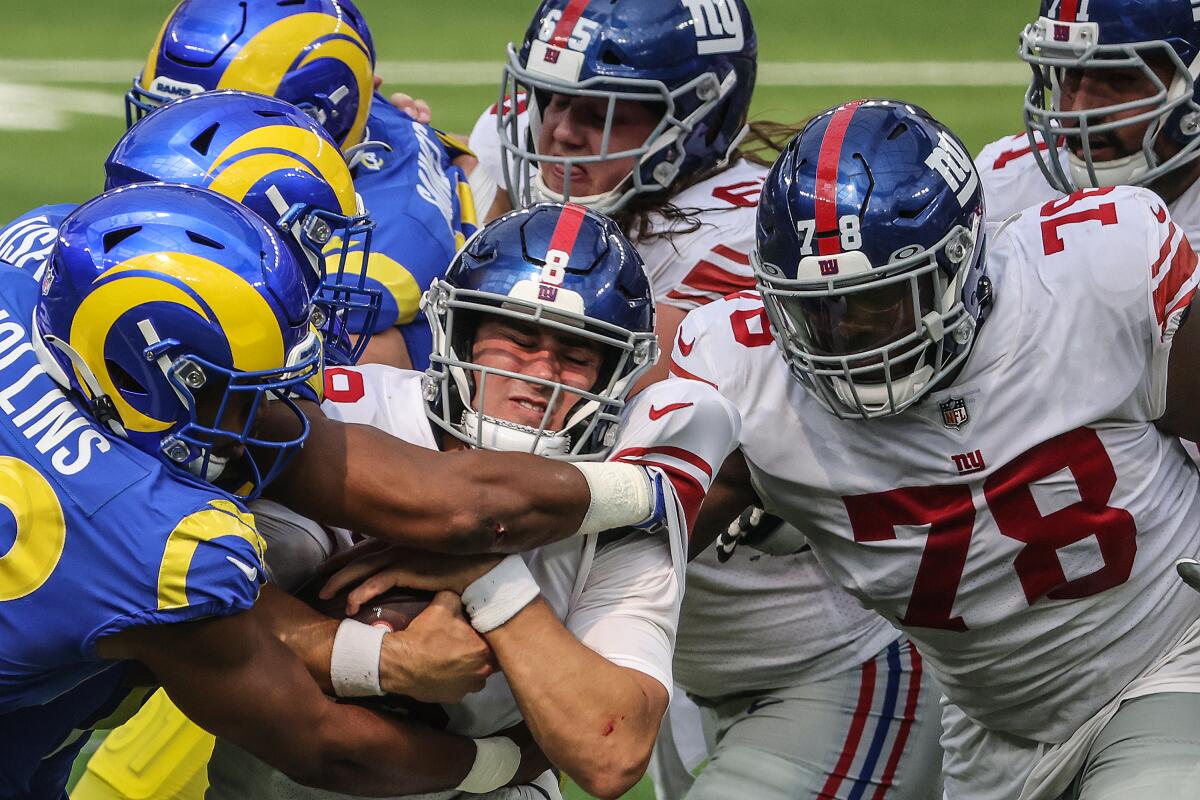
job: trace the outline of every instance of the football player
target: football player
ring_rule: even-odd
[[[370,251],[374,223],[360,209],[350,173],[337,147],[325,130],[293,105],[270,97],[238,91],[220,91],[182,99],[155,110],[119,139],[105,163],[105,190],[144,181],[166,181],[208,188],[242,203],[278,230],[305,272],[306,283],[319,310],[318,327],[324,343],[327,363],[354,363],[368,342],[366,338],[349,334],[351,322],[372,326],[381,306],[381,293],[371,286],[353,263],[352,249]],[[0,230],[0,257],[42,279],[59,225],[77,206],[62,204],[34,209]],[[347,248],[329,248],[333,240],[348,242]]]
[[[814,118],[772,169],[760,206],[755,264],[760,290],[715,302],[685,319],[672,371],[716,386],[743,414],[742,441],[711,492],[697,530],[702,544],[737,509],[754,500],[799,528],[837,584],[911,635],[945,692],[946,798],[984,800],[1195,796],[1200,739],[1199,609],[1193,593],[1172,575],[1174,554],[1200,546],[1200,481],[1176,436],[1196,437],[1194,366],[1200,329],[1184,321],[1197,286],[1196,256],[1159,196],[1139,187],[1092,189],[1024,210],[989,238],[979,177],[955,135],[915,106],[881,99],[843,104]]]
[[[1026,134],[1004,138],[985,147],[975,161],[988,196],[988,221],[993,230],[1013,213],[1039,203],[1052,201],[1078,190],[1119,185],[1147,186],[1164,198],[1176,224],[1183,228],[1193,246],[1200,246],[1200,95],[1194,76],[1200,63],[1200,21],[1190,0],[1042,0],[1037,20],[1023,30],[1019,53],[1035,72],[1025,98]]]
[[[563,197],[614,214],[644,256],[658,306],[657,338],[669,349],[686,312],[754,284],[749,264],[756,205],[768,167],[743,143],[770,144],[769,129],[747,122],[757,67],[757,39],[748,7],[742,0],[614,4],[581,0],[544,0],[537,9],[520,46],[509,48],[500,103],[480,118],[470,140],[483,168],[496,171],[515,205]],[[916,798],[937,780],[937,696],[916,652],[894,629],[833,587],[811,552],[797,546],[775,559],[744,549],[721,565],[716,548],[708,548],[689,566],[675,659],[675,680],[717,716],[716,747],[693,798],[722,798],[742,792],[765,798],[812,797],[850,771],[867,782],[892,781]],[[653,772],[659,798],[678,798],[692,783],[665,735]],[[888,702],[882,687],[893,681],[917,699],[913,715],[903,718],[904,706]],[[645,382],[667,376],[665,359]],[[865,734],[857,722],[866,713],[872,722]],[[893,749],[900,764],[888,769]],[[879,754],[878,735],[890,749]]]
[[[364,709],[338,705],[327,698],[301,662],[273,636],[277,603],[261,591],[263,544],[241,499],[257,496],[304,441],[305,427],[292,395],[320,372],[322,353],[302,264],[262,220],[237,203],[206,189],[155,183],[125,187],[88,202],[65,218],[41,284],[12,266],[0,271],[0,383],[0,440],[7,549],[0,561],[0,625],[6,631],[0,665],[0,797],[36,800],[62,799],[72,761],[94,728],[120,724],[145,695],[130,688],[158,683],[199,723],[247,747],[300,780],[356,793],[389,793],[447,788],[469,774],[477,748],[466,738],[413,731]],[[262,436],[257,423],[267,405],[295,420],[296,437],[277,439]],[[306,663],[328,684],[328,667],[318,654]]]
[[[492,678],[484,692],[448,709],[452,730],[477,736],[502,732],[524,719],[551,761],[593,795],[615,798],[632,787],[643,774],[671,689],[671,652],[679,606],[688,521],[694,518],[712,475],[734,444],[737,420],[713,389],[676,382],[650,389],[622,414],[624,400],[636,380],[654,362],[653,303],[640,257],[611,220],[576,205],[542,204],[492,222],[475,237],[425,299],[434,329],[433,369],[427,375],[376,365],[328,371],[325,410],[334,419],[374,426],[422,447],[452,451],[471,448],[538,453],[559,458],[594,460],[606,457],[651,466],[668,476],[673,503],[668,532],[650,536],[621,531],[562,541],[517,556],[462,559],[409,550],[355,563],[334,579],[333,590],[389,565],[349,596],[355,606],[391,584],[460,593],[473,623],[492,646],[503,674]],[[305,791],[231,748],[219,745],[210,769],[211,797],[329,797]],[[300,551],[296,527],[312,529],[274,506],[258,506],[255,513],[269,533],[272,562]],[[507,614],[483,619],[474,608],[482,592],[502,592],[512,597]]]
[[[125,100],[129,123],[170,99],[216,89],[239,89],[273,95],[301,107],[322,124],[347,155],[359,195],[377,225],[370,253],[351,243],[349,265],[355,275],[367,270],[367,281],[382,296],[382,312],[372,320],[355,314],[352,324],[356,332],[376,332],[370,360],[425,369],[430,348],[429,329],[418,308],[421,293],[443,273],[458,249],[475,228],[475,211],[465,173],[455,162],[469,160],[469,153],[440,132],[417,121],[372,92],[376,49],[365,19],[350,0],[306,0],[284,3],[247,3],[236,0],[185,0],[168,16]],[[329,242],[330,249],[346,246],[339,236]]]

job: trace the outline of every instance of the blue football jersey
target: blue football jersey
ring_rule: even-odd
[[[39,283],[22,271],[0,264],[0,744],[0,798],[60,798],[71,762],[62,754],[78,748],[88,729],[117,710],[128,695],[121,682],[126,665],[97,658],[97,640],[136,626],[173,623],[240,612],[254,605],[262,579],[263,544],[245,507],[206,484],[178,479],[154,458],[103,431],[65,395],[38,363],[28,328],[39,294]]]
[[[370,284],[383,292],[383,307],[375,326],[376,332],[398,325],[405,337],[414,370],[427,369],[433,338],[419,306],[420,297],[436,278],[442,277],[459,247],[476,229],[476,215],[465,173],[451,161],[462,150],[432,127],[418,123],[377,94],[373,99],[368,124],[367,144],[354,162],[355,187],[377,227],[372,238],[368,277]],[[342,242],[334,240],[326,252],[340,248]]]
[[[38,207],[24,214],[0,228],[0,260],[26,271],[40,280],[57,234],[57,230],[63,219],[76,208],[76,204],[55,204]]]

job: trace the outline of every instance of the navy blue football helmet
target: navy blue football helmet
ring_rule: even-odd
[[[964,361],[990,304],[990,285],[984,276],[984,207],[981,183],[967,150],[956,136],[921,108],[891,100],[864,100],[841,105],[817,115],[791,143],[769,173],[760,202],[753,266],[773,333],[793,373],[829,411],[843,418],[870,418],[896,414],[922,397]]]
[[[462,249],[443,277],[431,286],[422,303],[433,331],[434,348],[425,384],[431,419],[448,433],[476,448],[533,452],[545,456],[582,460],[603,458],[615,439],[616,425],[626,397],[639,376],[657,361],[653,298],[640,255],[611,219],[578,205],[538,204],[502,217],[481,229]],[[489,317],[534,324],[596,345],[603,357],[596,385],[584,390],[534,376],[500,370],[471,362],[478,325]],[[480,414],[490,375],[514,378],[551,389],[541,421],[533,427]],[[560,431],[549,429],[550,416],[564,402],[570,410]]]
[[[181,478],[205,481],[241,498],[252,499],[279,473],[307,436],[308,425],[291,395],[315,389],[321,378],[321,341],[310,320],[312,308],[300,265],[270,227],[239,203],[205,189],[169,184],[136,184],[105,193],[79,207],[63,221],[42,282],[41,296],[35,315],[35,349],[42,367],[65,389],[76,395],[105,430],[160,460]],[[269,399],[289,408],[296,415],[298,435],[285,441],[266,440],[254,434],[257,414]]]
[[[1039,164],[1049,183],[1066,194],[1084,188],[1127,184],[1144,185],[1200,156],[1200,90],[1194,76],[1200,68],[1200,13],[1192,0],[1042,0],[1038,20],[1026,28],[1021,37],[1020,55],[1034,70],[1024,105],[1025,124],[1032,142],[1046,144],[1046,152],[1033,148]],[[1131,70],[1141,71],[1153,88],[1145,97],[1077,111],[1060,110],[1060,82],[1064,70]],[[1138,152],[1102,162],[1092,157],[1093,142],[1122,127],[1148,125]],[[1163,141],[1172,143],[1179,151],[1165,158],[1155,149]],[[1169,70],[1165,81],[1154,67]]]
[[[160,107],[135,124],[118,142],[105,162],[106,190],[136,182],[165,181],[209,188],[247,206],[279,231],[302,267],[318,313],[316,323],[323,336],[328,364],[354,364],[365,348],[383,300],[379,291],[367,284],[366,270],[346,268],[352,247],[367,264],[375,223],[361,210],[351,174],[339,149],[325,130],[297,107],[275,98],[239,91],[213,91],[187,97]],[[350,336],[346,322],[351,316],[371,322],[360,337]]]
[[[638,193],[668,191],[679,178],[694,177],[725,164],[743,137],[756,76],[757,38],[745,0],[669,0],[616,3],[599,0],[542,0],[519,51],[510,44],[497,112],[506,184],[516,208],[537,200],[571,201],[611,214]],[[601,153],[565,156],[542,155],[536,152],[544,111],[555,94],[601,98],[607,110]],[[634,101],[650,105],[660,116],[658,124],[640,146],[618,152],[609,149],[617,102]],[[573,166],[620,159],[634,159],[632,170],[612,191],[582,197],[570,192]],[[563,191],[553,191],[544,180],[543,169],[563,168]],[[505,99],[527,96],[528,126],[520,119],[524,104]]]
[[[350,0],[184,0],[170,13],[151,48],[145,65],[126,97],[127,125],[131,125],[141,116],[169,100],[215,89],[237,89],[275,96],[302,108],[323,126],[345,151],[363,142],[373,90],[375,51],[365,20]]]

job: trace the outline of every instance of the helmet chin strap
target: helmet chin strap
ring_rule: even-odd
[[[567,434],[541,432],[537,429],[517,424],[480,414],[473,410],[469,409],[464,412],[460,429],[475,442],[477,447],[498,451],[531,453],[540,456],[563,456],[568,453],[570,446],[570,438]]]
[[[867,412],[872,413],[884,410],[893,403],[898,407],[910,401],[921,392],[933,377],[934,371],[931,366],[925,364],[903,378],[891,382],[891,393],[887,384],[855,384],[852,388],[849,382],[841,378],[831,378],[831,382],[839,400],[851,409],[858,409],[860,404]]]
[[[51,354],[47,346],[54,347],[68,357],[90,396],[86,399],[96,420],[110,429],[113,433],[122,438],[127,438],[127,433],[111,400],[101,387],[93,372],[81,355],[67,342],[53,335],[41,333],[35,322],[33,328],[34,334],[31,338],[34,350],[40,366],[63,388],[68,388],[70,384],[68,376]]]
[[[1126,157],[1103,162],[1091,162],[1098,182],[1094,188],[1132,184],[1152,168],[1141,150],[1136,153]],[[1067,157],[1073,182],[1078,187],[1093,187],[1092,179],[1089,173],[1087,163],[1072,152],[1068,152]]]
[[[593,210],[605,213],[617,203],[624,194],[624,186],[632,177],[632,171],[620,181],[614,189],[603,193],[584,196],[572,195],[569,199],[570,203],[583,206]],[[532,182],[533,198],[535,202],[547,202],[564,203],[569,202],[563,193],[552,191],[545,182],[541,170],[538,168]]]
[[[190,473],[207,482],[213,483],[219,479],[228,465],[229,459],[215,455],[211,450],[206,455],[193,459],[186,463],[186,468]]]

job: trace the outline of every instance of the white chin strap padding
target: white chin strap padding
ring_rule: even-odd
[[[1098,183],[1093,185],[1086,162],[1070,151],[1067,156],[1072,179],[1077,188],[1099,188],[1112,186],[1136,184],[1137,180],[1150,170],[1151,166],[1147,161],[1143,152],[1140,151],[1132,155],[1122,158],[1104,162],[1092,161]]]
[[[571,203],[604,213],[618,201],[623,193],[621,189],[627,181],[628,177],[620,182],[617,187],[610,191],[598,194],[584,196],[573,195],[568,199]],[[547,186],[539,168],[537,170],[532,183],[532,193],[535,201],[561,203],[568,202],[563,194],[552,190]]]
[[[203,456],[190,460],[186,466],[187,470],[194,475],[210,483],[214,482],[220,478],[228,463],[228,459],[221,457],[209,452],[206,460]]]
[[[506,422],[487,416],[482,416],[473,410],[468,410],[464,412],[461,430],[481,448],[498,451],[531,453],[541,456],[562,456],[567,454],[570,444],[570,438],[566,434],[545,432],[539,437],[537,429]]]

